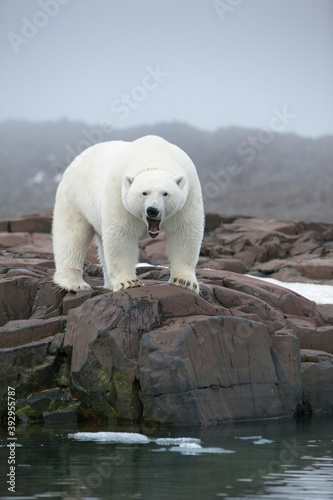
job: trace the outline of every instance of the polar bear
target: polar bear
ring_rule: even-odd
[[[57,190],[53,221],[53,245],[56,269],[53,282],[63,289],[70,291],[86,290],[91,288],[83,279],[83,265],[87,250],[95,235],[104,276],[104,287],[115,291],[144,285],[136,276],[136,267],[139,253],[138,240],[149,237],[156,238],[162,230],[167,235],[167,252],[171,267],[170,284],[177,285],[199,293],[199,287],[195,273],[204,231],[204,212],[200,182],[194,164],[184,151],[158,136],[146,136],[132,142],[118,141],[103,142],[90,147],[78,156],[65,171]]]

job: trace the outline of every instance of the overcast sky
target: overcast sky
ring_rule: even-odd
[[[315,137],[333,133],[333,1],[329,0],[11,0],[0,0],[0,46],[1,68],[0,91],[0,119],[57,120],[63,118],[119,128],[165,121],[182,121],[201,129],[214,130],[220,127],[234,126],[264,128],[270,127],[280,112],[280,131]]]

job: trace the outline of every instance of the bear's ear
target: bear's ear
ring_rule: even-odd
[[[185,186],[186,182],[186,177],[184,175],[181,175],[177,176],[175,180],[177,184],[180,188],[183,188]]]
[[[123,182],[124,186],[129,188],[133,182],[134,178],[134,177],[128,174],[127,173],[124,177]]]

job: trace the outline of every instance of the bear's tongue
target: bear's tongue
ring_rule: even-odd
[[[155,220],[148,218],[147,217],[148,225],[148,231],[151,238],[155,238],[159,235],[160,229],[159,230],[160,220]]]

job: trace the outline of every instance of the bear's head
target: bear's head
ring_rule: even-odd
[[[148,227],[149,236],[153,238],[159,236],[160,225],[163,221],[171,217],[179,211],[185,204],[189,190],[187,178],[183,175],[173,176],[164,170],[154,169],[147,169],[134,176],[127,174],[123,177],[122,194],[122,198],[124,206],[131,214],[145,221]]]

